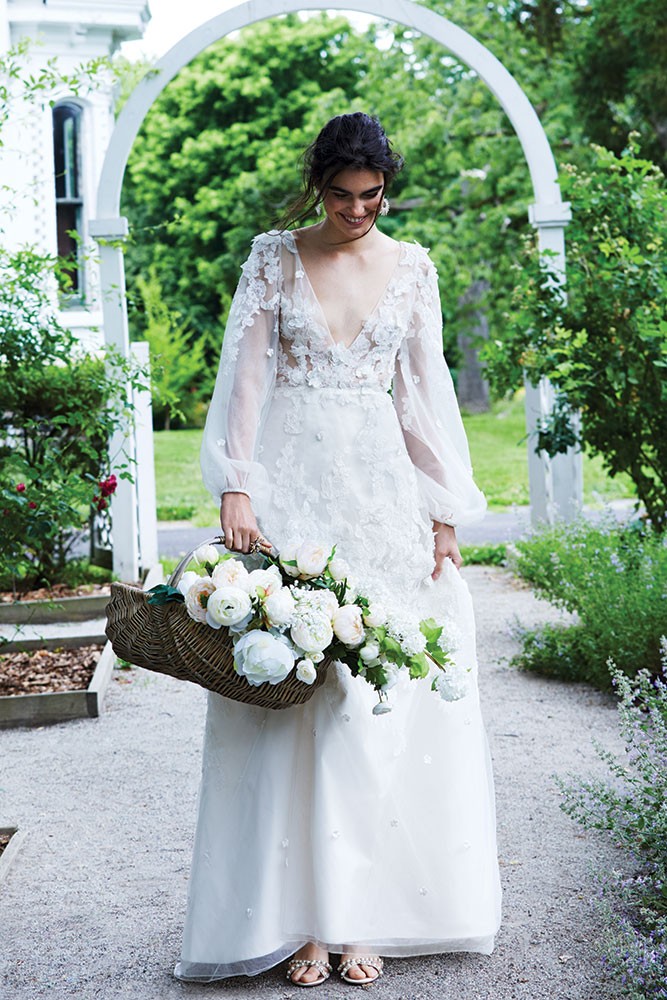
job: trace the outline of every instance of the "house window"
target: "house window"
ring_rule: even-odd
[[[81,173],[81,125],[82,109],[74,103],[62,103],[53,108],[53,123],[57,244],[58,257],[66,264],[64,270],[69,280],[61,279],[61,290],[80,301],[83,296],[83,276],[80,243],[72,233],[81,234],[83,205]]]

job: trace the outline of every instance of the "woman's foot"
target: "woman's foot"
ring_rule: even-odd
[[[371,982],[379,977],[382,973],[383,961],[379,956],[364,954],[357,952],[356,958],[361,960],[365,959],[372,960],[373,964],[364,963],[363,961],[355,961],[355,952],[345,952],[341,955],[341,959],[338,969],[342,977],[348,981],[355,981],[361,983]]]
[[[304,965],[294,969],[292,973],[288,975],[291,981],[296,984],[313,983],[319,979],[324,981],[323,974],[322,968],[315,965]],[[291,961],[295,961],[301,959],[308,961],[316,961],[324,963],[328,963],[328,952],[309,942],[296,952]]]

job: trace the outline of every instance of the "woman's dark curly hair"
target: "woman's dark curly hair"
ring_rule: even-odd
[[[404,164],[403,156],[391,150],[391,145],[379,120],[362,112],[339,115],[329,120],[312,143],[307,147],[302,155],[303,163],[303,192],[288,208],[275,226],[282,230],[309,217],[319,202],[326,196],[336,174],[346,168],[374,170],[384,174],[383,195]],[[375,215],[376,220],[382,203],[380,198]]]

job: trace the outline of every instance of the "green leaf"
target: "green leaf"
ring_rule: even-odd
[[[147,602],[154,605],[163,605],[167,603],[173,602],[177,603],[184,602],[185,598],[180,590],[167,584],[159,584],[147,591]]]

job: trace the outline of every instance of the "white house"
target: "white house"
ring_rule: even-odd
[[[45,93],[46,107],[31,109],[12,101],[9,118],[2,130],[3,145],[0,149],[0,191],[2,243],[10,247],[30,243],[49,253],[74,257],[71,294],[60,300],[62,322],[92,347],[103,344],[102,319],[99,298],[99,278],[93,258],[98,246],[88,238],[88,220],[94,216],[99,174],[114,122],[112,85],[101,77],[93,90],[76,95],[68,92]],[[31,41],[25,57],[26,72],[38,73],[53,56],[61,73],[69,74],[93,58],[112,55],[123,41],[141,39],[151,14],[146,0],[0,0],[0,52],[5,53],[25,38]],[[75,229],[82,239],[79,245],[67,233]],[[47,104],[50,98],[57,99],[53,109]]]

